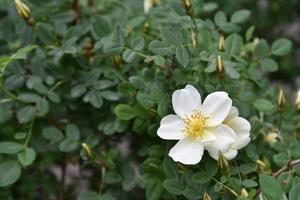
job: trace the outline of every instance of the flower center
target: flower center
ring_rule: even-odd
[[[208,117],[206,117],[201,113],[203,112],[196,111],[190,116],[185,118],[184,121],[186,124],[186,126],[184,130],[183,131],[186,135],[191,137],[192,138],[197,140],[205,138],[206,135],[205,130],[207,128],[208,122]]]

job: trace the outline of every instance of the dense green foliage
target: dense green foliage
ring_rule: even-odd
[[[299,114],[289,101],[279,109],[277,105],[279,86],[273,84],[265,77],[281,68],[276,59],[288,55],[292,48],[290,40],[282,38],[269,43],[266,39],[255,39],[255,27],[243,24],[254,14],[244,9],[226,15],[223,11],[217,10],[214,3],[205,4],[201,1],[193,1],[194,21],[185,14],[181,1],[164,1],[145,14],[140,0],[115,1],[107,0],[84,1],[58,0],[29,0],[25,2],[30,8],[35,22],[27,23],[17,14],[14,1],[2,0],[0,4],[0,107],[0,199],[75,199],[82,200],[147,199],[151,200],[166,199],[201,199],[206,191],[214,199],[256,199],[260,189],[267,200],[282,200],[285,194],[291,200],[299,199],[300,189],[300,165],[295,165],[275,178],[271,175],[290,161],[300,158]],[[205,96],[213,91],[222,90],[228,92],[240,114],[251,122],[251,142],[246,148],[242,149],[234,160],[229,161],[230,175],[224,176],[218,168],[218,162],[205,155],[200,163],[194,166],[185,166],[169,158],[168,151],[175,142],[161,140],[156,134],[161,118],[172,112],[171,98],[172,92],[191,83]],[[221,55],[224,65],[224,73],[216,73],[216,57]],[[267,139],[269,134],[274,132],[280,134],[275,142]],[[218,49],[220,37],[224,36],[224,49]],[[248,192],[248,197],[242,195],[242,188]],[[80,172],[72,176],[74,168]],[[90,149],[82,147],[82,143],[87,144]]]

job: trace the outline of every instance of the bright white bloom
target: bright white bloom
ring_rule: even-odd
[[[249,122],[245,119],[241,117],[239,117],[239,113],[237,108],[233,106],[232,106],[230,111],[223,123],[224,124],[228,126],[233,130],[237,137],[235,141],[227,152],[222,155],[224,155],[226,159],[230,160],[236,157],[237,153],[238,150],[246,146],[250,141],[250,132],[251,126]],[[214,154],[209,154],[216,159],[218,158],[218,153],[216,152],[211,151],[209,152]]]
[[[152,1],[153,0],[144,0],[144,13],[146,13],[147,14],[152,7],[153,6],[152,3],[153,5]]]
[[[227,125],[223,123],[230,111],[232,106],[232,100],[229,98],[227,93],[220,91],[209,94],[203,102],[201,100],[201,96],[197,89],[190,85],[187,85],[184,89],[176,90],[172,96],[172,103],[174,111],[177,115],[166,115],[161,121],[160,126],[157,132],[158,136],[167,140],[179,140],[175,146],[170,150],[169,155],[174,160],[186,164],[196,164],[200,162],[205,149],[209,152],[210,155],[217,155],[220,153],[225,153],[229,151],[232,146],[237,140],[237,134]]]

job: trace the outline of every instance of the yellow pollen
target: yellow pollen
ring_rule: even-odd
[[[201,112],[197,111],[196,111],[190,116],[185,118],[184,121],[186,125],[185,129],[182,131],[188,136],[189,136],[194,139],[201,139],[205,138],[206,134],[205,130],[207,127],[208,121],[208,117],[205,117]]]

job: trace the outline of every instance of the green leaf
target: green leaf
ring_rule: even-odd
[[[96,39],[100,39],[105,36],[109,35],[111,33],[111,29],[107,20],[103,17],[99,15],[96,15],[96,16],[92,18],[92,24],[91,28],[93,36]]]
[[[283,153],[279,153],[273,156],[274,161],[278,166],[282,166],[288,163],[290,159],[290,158],[286,153],[282,152]]]
[[[218,4],[214,2],[208,2],[204,4],[203,9],[204,12],[211,12],[217,9],[218,8]]]
[[[55,32],[54,28],[50,24],[44,23],[37,23],[35,27],[35,33],[39,40],[40,39],[43,43],[47,44],[50,44],[55,43]]]
[[[38,102],[36,104],[36,108],[38,112],[42,115],[45,115],[49,110],[49,102],[44,98],[40,98]]]
[[[138,54],[134,51],[130,49],[128,49],[124,51],[122,55],[122,57],[126,62],[130,63],[134,61],[134,60],[138,58]]]
[[[5,57],[0,57],[0,68],[4,68],[7,67],[8,64],[13,61],[19,59],[26,59],[27,54],[37,48],[39,46],[33,45],[29,45],[25,47],[20,49],[15,53],[11,56]]]
[[[261,39],[255,47],[254,53],[257,58],[262,59],[268,56],[269,54],[269,46],[266,40],[262,39]]]
[[[16,98],[20,101],[27,103],[34,103],[38,102],[41,98],[40,96],[34,93],[23,93],[21,94]]]
[[[260,64],[262,68],[269,72],[274,72],[278,70],[278,64],[273,59],[269,58],[266,58],[262,60]]]
[[[148,108],[149,108],[153,106],[155,102],[151,96],[147,94],[141,93],[139,93],[136,98],[137,98],[138,101],[143,107]]]
[[[49,126],[51,127],[46,127],[42,130],[42,134],[46,139],[50,140],[55,143],[61,141],[63,138],[64,137],[62,132],[60,130],[53,126]]]
[[[256,182],[252,180],[246,179],[248,180],[243,180],[242,184],[246,187],[257,187],[258,186],[257,182]]]
[[[210,173],[206,172],[198,172],[194,174],[193,175],[191,179],[194,182],[200,184],[208,183],[210,181],[211,177],[212,177]]]
[[[145,45],[145,41],[143,37],[141,36],[136,36],[138,37],[134,37],[131,42],[130,45],[131,48],[136,51],[139,51],[143,49]]]
[[[255,101],[254,104],[255,108],[260,111],[265,112],[269,112],[273,110],[274,108],[274,107],[271,102],[265,99],[259,99]]]
[[[281,39],[279,39],[274,42],[273,43],[271,48],[272,52],[272,54],[279,56],[281,56],[285,55],[289,53],[292,47],[292,42],[290,40],[283,38]]]
[[[17,114],[17,118],[20,124],[28,123],[30,121],[35,117],[36,112],[36,108],[33,106],[27,106],[23,108],[19,110],[18,110]]]
[[[80,132],[78,128],[75,124],[68,124],[66,127],[66,133],[67,137],[68,137],[74,140],[79,140],[80,138]]]
[[[186,67],[188,65],[189,61],[189,54],[187,50],[185,49],[187,48],[180,47],[178,48],[176,48],[176,58],[179,63],[184,67]]]
[[[224,12],[223,11],[219,11],[215,14],[214,19],[214,21],[217,26],[222,27],[227,23],[227,18]]]
[[[260,174],[259,177],[259,182],[262,193],[265,196],[270,200],[283,200],[283,193],[282,189],[280,185],[272,176],[263,174]]]
[[[292,188],[289,193],[289,200],[300,200],[300,182],[296,184],[292,187]]]
[[[243,9],[245,10],[241,10],[234,12],[234,13],[231,17],[231,22],[239,24],[245,22],[249,17],[251,13],[249,10],[247,10]]]
[[[0,163],[0,187],[4,187],[12,184],[16,182],[20,176],[21,174],[21,167],[19,163],[15,160],[10,160],[12,161],[5,161]]]
[[[20,163],[24,166],[27,166],[32,164],[36,157],[36,153],[34,149],[30,148],[25,148],[23,151],[18,154],[18,159]]]
[[[163,183],[163,187],[170,193],[175,195],[179,195],[183,193],[185,189],[185,187],[182,183],[175,179],[166,179]]]
[[[85,93],[87,89],[85,85],[81,84],[80,84],[76,86],[71,89],[71,97],[73,98],[77,98],[81,96]]]
[[[251,26],[247,29],[246,33],[246,37],[245,35],[247,41],[249,41],[253,36],[253,34],[255,30],[255,26]]]
[[[167,43],[160,41],[156,40],[149,42],[148,48],[151,52],[155,54],[165,56],[163,55],[168,55],[172,52],[171,49],[170,45],[167,44]]]
[[[128,105],[124,104],[120,104],[115,107],[114,112],[119,119],[124,120],[129,120],[135,118],[137,114],[136,113],[135,109],[132,107]]]
[[[233,66],[228,65],[226,66],[225,64],[225,71],[228,76],[233,79],[238,79],[240,78],[240,74],[239,73]]]
[[[66,137],[68,138],[66,138],[62,141],[60,142],[59,147],[60,150],[67,153],[72,151],[76,149],[78,145],[77,140],[75,140],[72,138]]]
[[[157,181],[153,182],[152,181],[151,185],[146,188],[146,196],[147,200],[160,200],[162,196],[164,191],[162,185],[162,183]]]
[[[116,101],[120,99],[120,95],[116,92],[112,91],[108,91],[108,90],[106,91],[101,91],[100,94],[103,98],[111,101]]]
[[[102,199],[98,193],[92,191],[88,191],[86,192],[82,192],[78,195],[77,200],[102,200]]]
[[[24,149],[24,146],[18,143],[6,141],[2,142],[0,142],[0,154],[15,154],[19,152]]]
[[[240,54],[243,43],[243,41],[242,37],[236,34],[233,34],[226,38],[225,43],[225,50],[228,57],[230,58],[235,55],[239,55]]]

